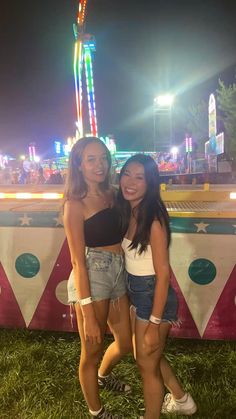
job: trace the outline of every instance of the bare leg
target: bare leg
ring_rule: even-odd
[[[165,357],[164,354],[161,358],[160,365],[161,372],[165,386],[173,395],[175,399],[180,399],[184,396],[185,392],[182,387],[180,383],[174,373],[168,361]]]
[[[79,305],[75,305],[76,309],[77,320],[81,342],[81,352],[79,370],[79,378],[83,394],[88,406],[90,410],[97,411],[101,408],[101,403],[99,395],[98,380],[98,367],[103,351],[103,339],[101,344],[93,344],[86,342],[84,334],[83,323],[83,317]],[[100,325],[103,337],[105,333],[107,321],[108,312],[109,308],[109,300],[104,300],[97,302],[93,302],[96,315],[98,321]]]
[[[175,375],[175,374],[167,359],[162,354],[160,362],[160,367],[163,380],[165,387],[171,392],[175,399],[180,399],[184,396],[185,392],[179,381]],[[135,334],[136,310],[132,305],[130,308],[131,325],[132,333],[133,347],[134,357],[136,360],[136,355]]]
[[[107,349],[102,360],[99,370],[99,374],[102,376],[105,376],[109,374],[113,368],[120,360],[124,355],[132,351],[131,330],[130,324],[129,309],[129,303],[126,294],[117,300],[110,302],[110,305],[108,319],[108,324],[111,331],[114,337],[114,342],[111,343]]]
[[[135,307],[131,305],[130,308],[130,316],[131,326],[132,340],[133,350],[134,358],[136,361],[136,350],[135,337],[135,333],[136,315],[136,311]]]
[[[145,405],[145,419],[159,419],[164,395],[164,385],[160,367],[160,362],[166,338],[170,328],[170,324],[162,323],[159,328],[160,338],[160,347],[155,352],[148,354],[143,344],[145,331],[147,327],[148,323],[136,319],[135,336],[137,356],[137,363],[142,377],[143,385],[143,390]]]

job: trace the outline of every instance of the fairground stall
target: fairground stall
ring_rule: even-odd
[[[172,242],[170,251],[171,257],[172,283],[176,290],[180,301],[179,310],[180,327],[173,328],[172,335],[178,337],[213,339],[236,339],[236,215],[235,186],[213,186],[209,191],[209,185],[191,187],[180,190],[173,186],[167,188],[162,184],[162,196],[167,206],[171,218]],[[41,186],[23,185],[1,186],[0,201],[0,326],[10,328],[23,328],[64,331],[76,330],[75,319],[70,316],[70,308],[67,303],[67,282],[71,269],[70,259],[61,216],[62,194],[62,186],[45,185]]]

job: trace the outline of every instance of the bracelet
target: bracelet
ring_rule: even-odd
[[[92,303],[92,301],[93,301],[91,296],[86,298],[80,299],[79,299],[75,302],[78,303],[82,306]]]
[[[160,325],[162,321],[162,319],[154,316],[152,315],[150,315],[149,320],[151,323],[158,325]]]

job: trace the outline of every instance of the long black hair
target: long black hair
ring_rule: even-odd
[[[97,137],[83,137],[76,142],[72,148],[70,155],[68,168],[64,192],[64,201],[68,200],[73,199],[77,200],[85,198],[88,190],[88,187],[84,179],[82,172],[79,170],[82,162],[84,150],[89,144],[96,143],[102,145],[106,154],[107,159],[108,163],[108,173],[104,181],[100,184],[101,190],[105,190],[109,189],[109,173],[111,165],[111,156],[109,151],[105,144]]]
[[[150,241],[150,233],[152,224],[154,220],[158,220],[165,228],[167,235],[167,245],[169,246],[171,237],[168,213],[160,195],[160,178],[157,165],[151,156],[142,154],[138,154],[129,158],[121,169],[120,178],[121,179],[127,167],[131,163],[140,163],[144,168],[144,174],[147,187],[145,195],[140,203],[136,207],[132,209],[128,201],[124,199],[121,189],[120,187],[117,198],[119,208],[121,213],[122,223],[122,232],[124,236],[127,231],[132,210],[137,222],[137,228],[130,247],[132,249],[138,249],[139,254],[145,251]]]

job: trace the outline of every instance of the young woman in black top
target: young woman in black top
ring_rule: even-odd
[[[64,196],[64,225],[69,245],[73,270],[68,282],[68,290],[69,300],[75,307],[81,343],[81,353],[79,369],[79,377],[82,390],[92,418],[116,418],[102,407],[99,395],[99,387],[109,386],[116,390],[129,391],[130,387],[118,381],[110,374],[112,369],[126,353],[130,351],[132,346],[129,316],[129,305],[126,293],[124,273],[124,261],[121,248],[121,238],[120,217],[114,206],[115,194],[109,183],[109,171],[111,164],[111,159],[109,151],[100,139],[93,137],[78,139],[71,152]],[[107,322],[115,340],[106,350],[98,372],[98,365],[102,357],[104,338]]]

